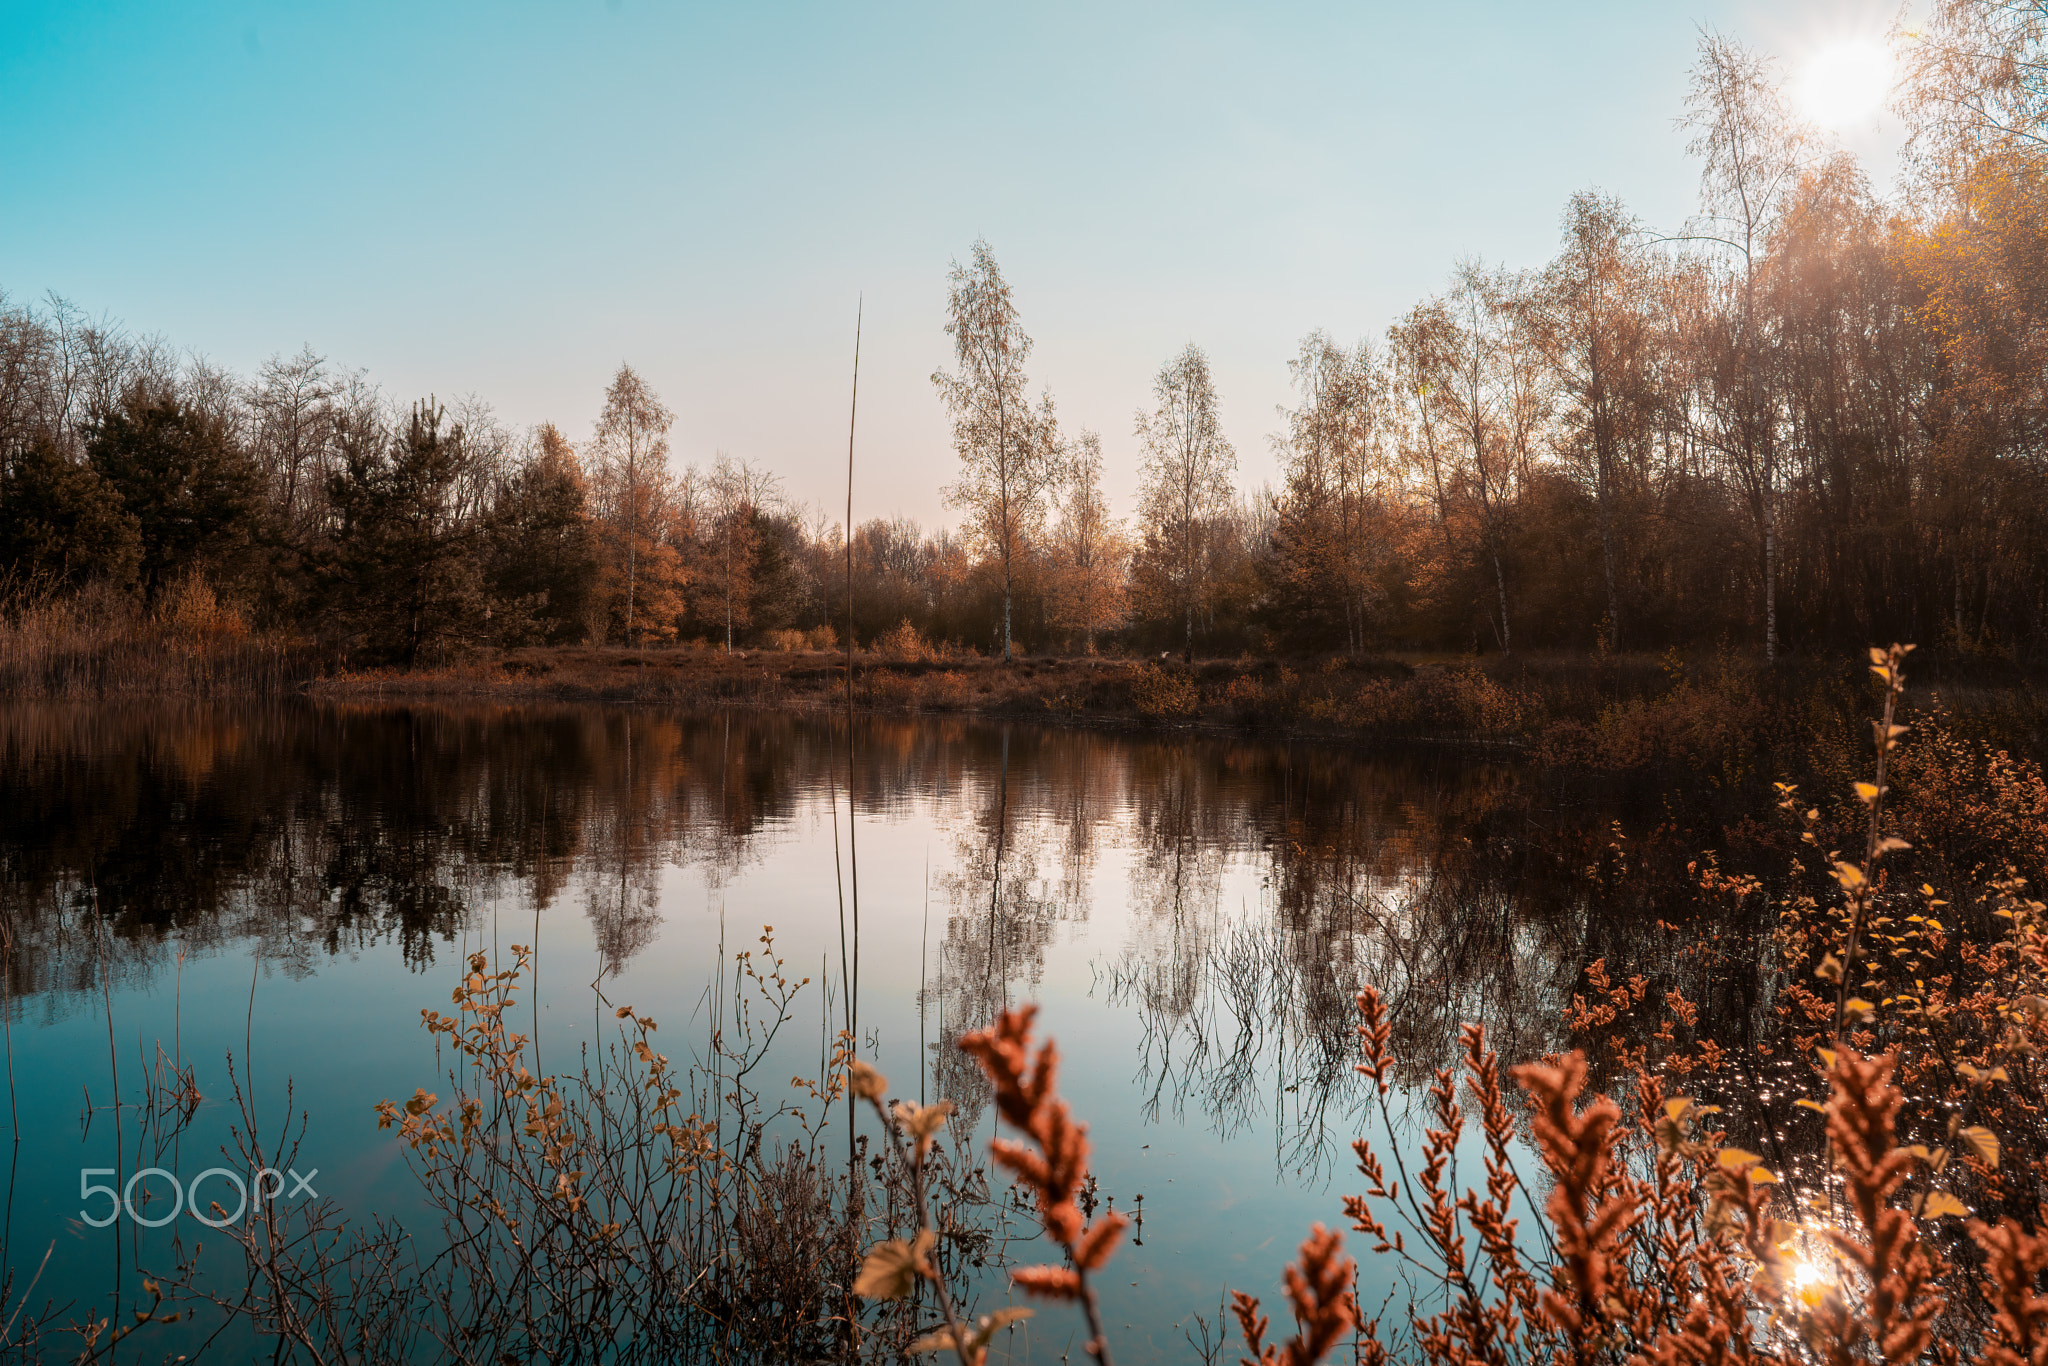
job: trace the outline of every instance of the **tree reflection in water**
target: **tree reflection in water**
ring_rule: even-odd
[[[919,809],[952,841],[931,870],[935,967],[923,991],[935,1092],[973,1104],[982,1083],[949,1045],[1040,988],[1057,927],[1089,922],[1106,850],[1126,859],[1129,949],[1106,967],[1114,998],[1142,1009],[1147,1041],[1141,1077],[1155,1112],[1199,1113],[1225,1134],[1270,1118],[1279,1162],[1315,1167],[1346,1124],[1353,992],[1366,980],[1386,989],[1414,1081],[1453,1049],[1460,1020],[1483,1019],[1508,1057],[1557,1046],[1560,1009],[1590,957],[1650,953],[1648,885],[1684,890],[1673,868],[1610,867],[1608,817],[1497,766],[1375,757],[1268,741],[1090,733],[939,719],[855,719],[853,785],[863,823]],[[538,914],[571,895],[587,919],[604,970],[628,965],[664,932],[663,870],[684,865],[718,888],[762,860],[770,833],[823,806],[847,756],[843,721],[737,710],[704,715],[571,705],[372,707],[275,702],[243,705],[16,705],[0,721],[0,906],[14,935],[9,998],[55,1016],[98,985],[102,958],[117,986],[145,986],[176,953],[247,945],[287,975],[313,972],[323,959],[393,948],[415,972],[432,969],[496,897],[525,897]],[[1252,868],[1258,895],[1223,898]],[[1694,1000],[1725,998],[1695,983]]]

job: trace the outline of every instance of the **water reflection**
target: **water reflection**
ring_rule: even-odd
[[[1577,848],[1599,824],[1573,815],[1575,835],[1538,827],[1558,818],[1509,771],[1481,766],[1373,760],[1312,746],[1098,734],[950,721],[859,719],[851,748],[860,821],[887,823],[916,808],[940,831],[928,892],[942,919],[922,999],[938,1093],[974,1100],[979,1076],[946,1044],[1043,988],[1049,946],[1112,911],[1124,947],[1097,946],[1115,998],[1144,1012],[1148,1103],[1235,1132],[1259,1104],[1252,1081],[1285,1062],[1278,1093],[1300,1134],[1318,1134],[1348,1067],[1352,993],[1371,980],[1394,1002],[1402,1055],[1421,1069],[1450,1054],[1460,1020],[1485,1019],[1511,1056],[1555,1046],[1558,1012],[1599,929]],[[325,961],[393,950],[416,973],[437,967],[486,905],[528,902],[535,917],[570,904],[586,918],[602,972],[620,972],[666,933],[665,872],[687,866],[715,890],[760,864],[846,783],[847,734],[834,719],[733,711],[704,716],[576,706],[350,707],[301,703],[234,706],[14,706],[0,721],[0,908],[13,936],[9,998],[53,1019],[109,972],[119,988],[146,985],[176,952],[247,947],[289,975],[316,972]]]

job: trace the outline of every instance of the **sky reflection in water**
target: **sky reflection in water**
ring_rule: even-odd
[[[80,1220],[80,1169],[159,1166],[187,1180],[214,1166],[232,1116],[226,1054],[253,1080],[266,1124],[282,1124],[289,1099],[307,1113],[300,1168],[350,1213],[420,1214],[410,1176],[370,1107],[443,1077],[419,1011],[445,1008],[465,955],[537,944],[533,1025],[550,1068],[612,1032],[616,1004],[656,1016],[673,1055],[701,1044],[711,970],[771,926],[792,973],[811,977],[769,1071],[811,1076],[843,1009],[838,869],[858,868],[858,1025],[863,1047],[905,1095],[957,1095],[982,1136],[991,1124],[973,1076],[948,1042],[1006,1005],[1036,999],[1066,1055],[1063,1089],[1090,1127],[1103,1192],[1127,1211],[1143,1196],[1143,1238],[1113,1262],[1105,1294],[1120,1361],[1185,1358],[1180,1326],[1231,1286],[1268,1294],[1311,1221],[1339,1222],[1362,1095],[1352,1074],[1351,993],[1366,979],[1391,990],[1412,1083],[1446,1060],[1460,1018],[1487,1017],[1513,1052],[1541,1046],[1569,976],[1558,907],[1526,905],[1480,866],[1501,822],[1528,820],[1527,796],[1506,772],[1248,740],[1114,735],[934,719],[858,721],[853,739],[857,848],[847,840],[845,730],[821,718],[547,706],[366,708],[275,705],[14,707],[0,723],[0,896],[15,937],[10,1048],[22,1137],[9,1179],[6,1258],[24,1280],[55,1243],[38,1296],[125,1308],[170,1236]],[[161,1152],[111,1100],[135,1101],[158,1044],[193,1064],[204,1102],[192,1126]],[[1054,1308],[1012,1345],[1029,1359],[1057,1358],[1079,1324]],[[1361,1289],[1369,1313],[1392,1282],[1392,1267],[1368,1260]],[[207,1198],[233,1201],[216,1176]]]

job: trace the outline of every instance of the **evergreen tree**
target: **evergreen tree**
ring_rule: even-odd
[[[485,632],[489,614],[482,569],[483,525],[457,515],[453,494],[464,463],[461,426],[442,432],[443,409],[429,401],[413,408],[405,432],[386,447],[351,451],[328,483],[327,492],[337,523],[319,569],[329,620],[346,646],[370,659],[412,666],[449,656],[475,644]]]
[[[244,566],[260,499],[258,473],[248,454],[238,446],[222,420],[186,406],[167,388],[153,391],[137,387],[121,406],[98,424],[88,443],[88,460],[135,521],[140,537],[139,579],[146,601],[153,603],[170,583],[189,572],[204,572],[217,579],[232,576]]]
[[[12,586],[39,588],[75,587],[99,579],[123,588],[134,582],[141,557],[141,537],[135,518],[123,508],[120,496],[94,468],[68,461],[51,435],[38,432],[0,464],[0,569]]]
[[[486,580],[493,603],[494,635],[503,643],[571,643],[583,638],[598,569],[597,541],[587,511],[587,486],[572,447],[551,423],[541,429],[535,457],[502,485],[492,514]]]

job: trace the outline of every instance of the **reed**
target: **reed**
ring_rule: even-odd
[[[311,642],[292,637],[251,633],[233,607],[219,600],[203,582],[193,581],[175,587],[151,614],[129,596],[104,589],[89,589],[70,596],[20,599],[0,609],[0,692],[19,697],[96,698],[120,695],[189,696],[284,692],[326,671],[324,654]]]

